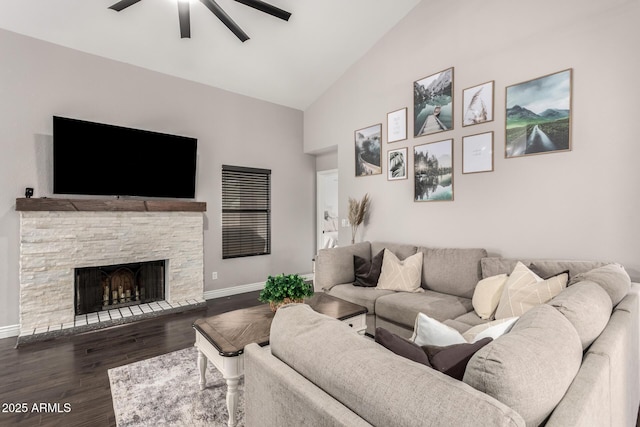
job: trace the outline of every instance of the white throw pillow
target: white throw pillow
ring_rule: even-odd
[[[520,316],[530,309],[538,305],[546,303],[561,292],[566,286],[568,279],[568,273],[563,273],[545,280],[541,278],[534,273],[521,262],[518,262],[504,287],[502,295],[495,314],[495,319],[502,319],[516,316]]]
[[[420,346],[428,345],[437,346],[445,346],[462,343],[467,343],[463,336],[456,330],[430,317],[423,313],[418,313],[414,328],[414,333],[411,339],[413,342]]]
[[[385,248],[381,271],[376,289],[410,292],[425,292],[421,287],[423,253],[419,252],[407,258],[401,262],[394,253]]]
[[[489,277],[481,280],[477,283],[472,299],[472,303],[475,313],[482,319],[490,319],[496,310],[500,301],[504,286],[507,281],[509,276],[506,274],[500,274],[498,275]]]
[[[510,331],[513,326],[520,317],[512,317],[510,318],[496,320],[483,324],[475,326],[466,331],[462,336],[469,342],[474,343],[484,338],[489,337],[495,340],[499,337]]]
[[[494,340],[510,331],[514,324],[520,318],[516,317],[505,319],[497,320],[476,326],[471,328],[463,334],[452,328],[430,317],[423,313],[419,313],[416,319],[413,336],[409,339],[419,346],[431,345],[429,346],[446,346],[463,343],[473,343],[487,337],[494,339]]]

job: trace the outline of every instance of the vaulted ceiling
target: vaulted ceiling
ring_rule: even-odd
[[[266,0],[271,4],[292,13],[288,22],[271,16],[233,0],[215,0],[218,5],[251,37],[243,44],[200,0],[141,0],[119,12],[109,9],[118,0],[0,0],[0,28],[78,50],[298,109],[304,110],[335,82],[341,75],[420,2],[420,0]],[[191,38],[181,38],[178,14],[179,1],[190,1]]]

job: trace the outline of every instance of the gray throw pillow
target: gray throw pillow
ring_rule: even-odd
[[[377,327],[375,333],[375,341],[394,353],[398,355],[422,364],[429,366],[431,365],[427,356],[421,347],[411,341],[405,339],[383,328]]]
[[[384,250],[382,250],[369,261],[356,255],[353,256],[354,262],[355,281],[353,286],[368,287],[376,287],[380,276],[383,262]]]
[[[433,368],[455,379],[462,381],[468,362],[475,353],[483,347],[491,342],[492,338],[488,337],[479,340],[473,343],[464,343],[441,347],[437,346],[422,346],[422,350],[427,354],[430,363]]]

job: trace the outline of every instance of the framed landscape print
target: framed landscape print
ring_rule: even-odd
[[[463,90],[463,126],[469,126],[487,122],[493,121],[494,105],[494,81],[491,81]]]
[[[414,146],[414,201],[453,201],[453,139],[448,139],[443,141],[435,142],[422,145]]]
[[[355,177],[380,174],[382,173],[381,160],[381,136],[382,124],[377,124],[355,131]]]
[[[443,71],[414,82],[414,136],[421,136],[453,129],[453,67]]]
[[[405,148],[401,148],[387,151],[387,162],[388,180],[398,180],[407,179],[407,160],[408,150],[405,146]]]
[[[463,137],[462,142],[463,157],[462,168],[462,173],[465,174],[493,171],[493,131],[489,132]]]
[[[505,157],[509,158],[562,151],[567,151],[571,149],[571,112],[572,68],[552,74],[507,87],[506,92],[506,126]]]
[[[387,114],[387,143],[391,143],[401,141],[407,139],[407,107],[391,112]]]

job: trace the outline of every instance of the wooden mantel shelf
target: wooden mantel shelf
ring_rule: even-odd
[[[185,201],[173,200],[145,200],[123,199],[74,199],[52,198],[16,198],[16,211],[110,211],[165,212],[181,211],[194,212],[206,212],[206,202]]]

